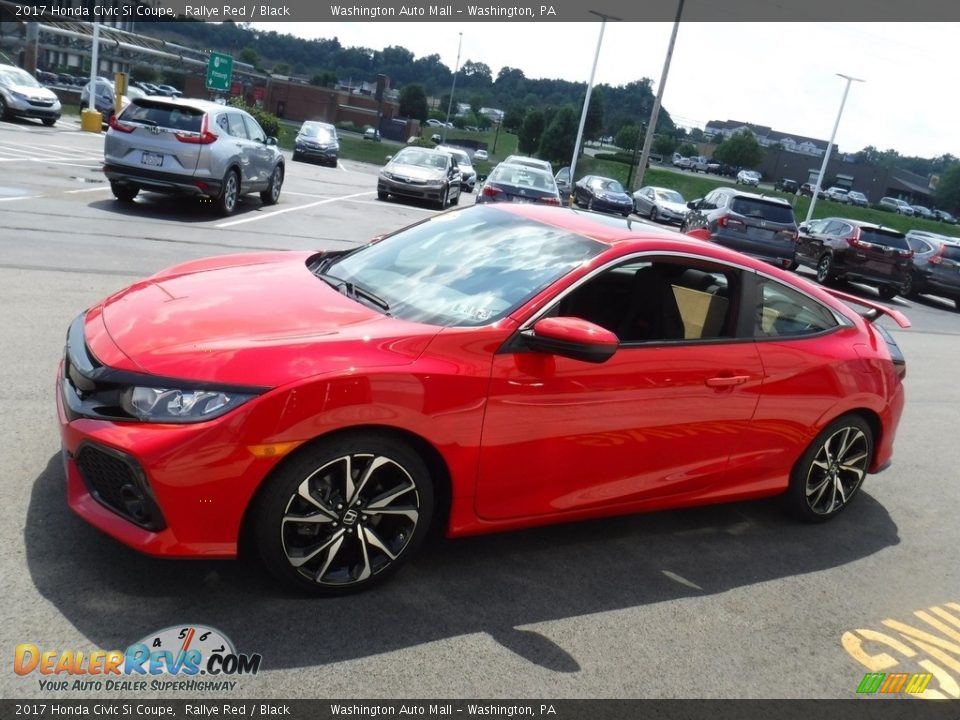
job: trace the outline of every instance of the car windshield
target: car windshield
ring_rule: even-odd
[[[0,84],[7,86],[17,85],[35,88],[41,87],[40,83],[28,73],[18,68],[11,67],[0,68]]]
[[[394,161],[400,164],[412,165],[436,169],[444,169],[446,166],[446,159],[444,155],[419,149],[404,149],[395,156]]]
[[[446,152],[454,157],[459,165],[464,166],[471,166],[471,161],[469,155],[465,152],[448,148],[441,148]]]
[[[679,203],[683,204],[686,202],[683,196],[678,192],[670,190],[657,190],[656,195],[657,199],[666,202]]]
[[[865,199],[865,195],[859,192],[855,191],[852,191],[848,193],[849,197],[857,199]]]
[[[622,187],[618,181],[605,178],[596,178],[590,182],[590,187],[608,192],[616,192],[620,193],[624,192]]]
[[[784,224],[794,224],[794,216],[790,206],[778,203],[774,203],[752,198],[737,197],[733,201],[731,208],[732,212],[748,217],[761,219],[772,222]]]
[[[310,124],[304,124],[300,130],[300,134],[306,137],[324,140],[332,139],[333,135],[329,128],[323,126]]]
[[[483,206],[468,211],[436,216],[332,263],[327,270],[338,279],[355,284],[379,295],[389,306],[391,314],[406,320],[445,326],[477,326],[495,321],[579,265],[600,253],[606,247],[601,243],[564,230],[521,218],[493,207]]]
[[[170,105],[146,98],[141,98],[133,101],[120,116],[124,122],[135,122],[154,127],[160,127],[182,131],[200,133],[204,111],[180,105]]]

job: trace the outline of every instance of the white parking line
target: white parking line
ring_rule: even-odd
[[[66,194],[73,194],[93,192],[104,191],[111,189],[108,186],[106,187],[87,188],[65,191]]]
[[[278,215],[299,210],[307,209],[318,206],[335,202],[368,195],[373,195],[377,191],[370,191],[346,196],[336,197],[302,205],[283,209],[267,213],[260,213],[256,215],[222,223],[213,226],[217,228],[225,228],[260,220],[266,219]]]
[[[103,162],[98,159],[90,158],[93,164],[82,164],[76,163],[53,159],[35,158],[27,158],[31,162],[40,162],[49,164],[88,168],[96,168],[101,166]]]
[[[427,213],[435,213],[439,212],[439,209],[434,210],[407,205],[398,206],[401,207],[405,210],[417,211]],[[388,205],[383,202],[378,200],[350,200],[347,202],[374,205],[382,207]]]
[[[22,200],[35,199],[42,196],[14,196],[12,197],[8,197],[0,198],[0,202],[5,202],[9,201]]]

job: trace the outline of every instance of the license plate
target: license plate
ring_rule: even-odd
[[[517,203],[527,203],[531,202],[531,200],[527,198],[516,197],[512,197],[510,202]]]
[[[144,151],[142,157],[142,163],[151,166],[162,166],[163,162],[163,155],[161,154],[148,152]]]
[[[747,238],[754,240],[765,241],[769,240],[773,237],[774,231],[770,230],[753,227],[747,227]]]

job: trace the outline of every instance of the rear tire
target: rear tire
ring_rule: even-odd
[[[878,293],[880,298],[888,301],[894,299],[899,293],[899,288],[891,286],[880,286],[878,289]]]
[[[57,120],[56,118],[44,118],[41,120],[43,125],[48,127],[52,127],[56,124]]]
[[[217,209],[221,215],[226,216],[232,215],[236,208],[240,193],[240,184],[239,177],[236,171],[231,170],[226,173],[220,195],[216,199],[216,205]]]
[[[852,502],[863,483],[873,456],[873,432],[861,416],[852,414],[842,416],[829,425],[816,437],[795,466],[790,477],[790,483],[784,500],[787,511],[798,519],[808,523],[824,522],[834,517]]]
[[[829,254],[825,254],[819,259],[816,270],[816,278],[819,283],[825,285],[829,284],[834,281],[835,277],[833,269],[833,265],[832,256]]]
[[[916,298],[919,294],[919,290],[917,280],[913,272],[908,272],[906,281],[902,289],[902,293],[905,297]]]
[[[6,120],[8,117],[8,108],[4,99],[1,95],[0,98],[0,120]]]
[[[138,186],[119,183],[115,182],[111,182],[110,186],[113,194],[116,199],[122,202],[132,202],[139,192],[139,188]]]
[[[284,169],[283,165],[278,164],[271,175],[268,188],[260,193],[261,200],[264,205],[274,205],[278,202],[284,177]]]
[[[269,571],[286,585],[314,595],[335,596],[361,591],[386,579],[414,554],[427,534],[434,508],[434,487],[427,467],[416,451],[392,436],[365,432],[344,435],[321,441],[273,474],[258,497],[253,510],[253,537],[261,558]]]
[[[649,215],[649,219],[653,222],[658,222],[658,211],[656,206],[652,206]]]

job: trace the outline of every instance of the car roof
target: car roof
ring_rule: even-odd
[[[716,188],[710,192],[721,191],[743,198],[759,200],[766,202],[774,203],[786,206],[792,208],[790,202],[785,199],[758,193],[753,193],[740,190],[738,188],[727,186],[723,186]]]
[[[881,230],[904,235],[901,231],[891,227],[856,219],[840,217],[829,217],[822,220],[834,220],[844,222],[856,227],[870,229]]]
[[[212,112],[233,111],[247,113],[244,109],[196,98],[175,98],[156,96],[148,96],[150,97],[135,100],[138,104],[142,101],[146,101],[154,104],[160,104],[173,106],[186,107],[201,110],[205,112]]]

